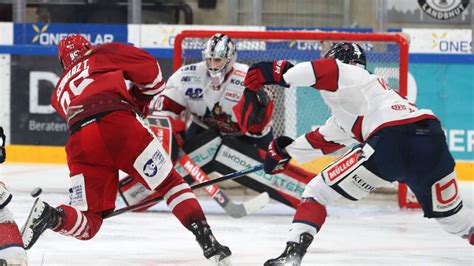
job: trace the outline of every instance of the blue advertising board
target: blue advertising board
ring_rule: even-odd
[[[120,42],[127,42],[128,38],[128,29],[127,25],[106,24],[70,24],[56,23],[52,24],[30,23],[26,23],[22,24],[14,24],[14,44],[46,46],[57,45],[61,39],[68,35],[75,33],[78,33],[82,35],[94,45],[117,41]]]

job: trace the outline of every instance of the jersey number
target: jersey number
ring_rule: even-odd
[[[188,88],[184,94],[192,99],[198,99],[203,98],[203,90],[200,88]]]
[[[92,83],[94,79],[88,78],[89,76],[88,68],[86,68],[77,76],[68,83],[69,88],[70,88],[73,95],[76,96],[80,95],[86,87]],[[71,101],[68,91],[65,91],[62,96],[61,99],[61,105],[65,114],[67,114],[67,109]],[[76,82],[80,80],[81,78],[82,80],[76,87]]]

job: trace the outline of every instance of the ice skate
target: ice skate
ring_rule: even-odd
[[[192,222],[190,229],[196,237],[196,239],[203,251],[204,256],[211,261],[215,262],[216,265],[224,266],[225,265],[231,265],[230,258],[231,252],[229,248],[220,244],[213,235],[211,230],[207,223],[203,222]]]
[[[56,227],[59,225],[61,217],[61,213],[55,208],[37,198],[31,210],[27,220],[21,231],[22,238],[24,243],[25,249],[30,249],[35,243],[43,232],[47,229],[51,229]]]
[[[271,259],[265,262],[264,266],[297,266],[301,265],[301,261],[313,239],[313,236],[307,233],[303,233],[300,235],[300,239],[299,243],[293,242],[287,242],[287,245],[283,253],[278,257],[274,259]]]

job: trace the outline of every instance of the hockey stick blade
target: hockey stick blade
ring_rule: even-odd
[[[269,197],[267,193],[263,193],[257,196],[242,203],[236,203],[226,195],[226,193],[220,189],[216,184],[212,186],[207,186],[205,190],[216,202],[220,206],[221,206],[228,215],[234,218],[240,218],[249,215],[262,208],[269,203]],[[208,175],[202,171],[200,167],[185,153],[183,153],[179,162],[188,173],[195,181],[199,183],[211,180]]]
[[[218,178],[201,183],[191,186],[192,191],[193,190],[208,186],[217,183],[222,182],[227,180],[231,180],[263,169],[263,164],[259,164],[261,165],[252,166],[242,170],[222,176]],[[164,197],[155,197],[157,198],[152,198],[142,202],[122,208],[109,213],[104,215],[104,219],[119,215],[123,213],[137,209],[147,205],[151,203],[162,201]]]
[[[227,214],[234,218],[240,218],[252,214],[261,209],[269,203],[270,198],[267,192],[263,192],[255,197],[244,202],[240,203],[236,203],[230,200],[224,208]]]

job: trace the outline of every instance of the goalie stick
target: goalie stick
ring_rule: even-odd
[[[269,203],[270,198],[267,192],[260,193],[260,194],[253,198],[241,203],[236,203],[229,198],[217,185],[210,185],[205,188],[206,192],[221,206],[228,215],[234,218],[240,218],[251,214],[262,208]],[[189,174],[196,182],[200,183],[209,181],[210,179],[204,171],[185,153],[183,153],[179,161],[180,164]]]
[[[212,185],[223,181],[235,179],[244,175],[258,171],[263,169],[263,164],[259,164],[261,165],[252,166],[242,170],[222,176],[218,178],[214,179],[201,183],[191,186],[192,191],[193,190]],[[158,202],[164,199],[161,196],[159,197],[152,198],[139,203],[122,208],[109,213],[104,215],[103,218],[105,219],[119,215],[123,213],[137,209],[152,203]],[[287,161],[283,161],[280,163],[284,163]]]

